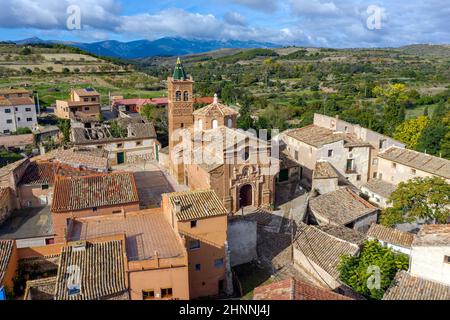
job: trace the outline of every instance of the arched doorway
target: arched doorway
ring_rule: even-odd
[[[241,187],[239,193],[239,208],[250,206],[253,204],[253,197],[252,186],[248,184]]]

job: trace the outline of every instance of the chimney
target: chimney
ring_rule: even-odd
[[[175,214],[181,213],[181,204],[180,200],[177,199],[174,201],[175,205]]]

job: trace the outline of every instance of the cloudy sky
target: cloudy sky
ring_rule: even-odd
[[[105,40],[113,40],[128,41],[142,39],[155,39],[167,36],[206,39],[230,39],[267,41],[282,44],[334,47],[374,47],[397,46],[415,43],[450,43],[450,0],[410,0],[404,1],[388,0],[208,0],[17,0],[0,0],[0,40],[16,40],[36,36],[45,39],[91,42]],[[72,27],[77,25],[80,20],[80,30]],[[78,19],[76,14],[79,10],[80,14]],[[66,27],[68,21],[71,28]]]

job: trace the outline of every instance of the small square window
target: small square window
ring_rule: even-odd
[[[411,169],[411,174],[415,175],[416,174],[416,170],[415,169]]]
[[[26,108],[25,111],[27,112],[31,112],[31,108]]]
[[[374,171],[373,176],[374,179],[377,178],[377,172],[375,172]]]
[[[142,292],[142,296],[143,300],[151,300],[155,298],[155,294],[154,290],[143,290]]]
[[[444,263],[450,264],[450,256],[444,256]]]
[[[392,163],[392,168],[396,168],[396,163]]]
[[[11,113],[11,109],[5,109],[5,113]]]
[[[164,298],[171,298],[173,294],[172,293],[172,288],[163,288],[165,289],[161,289],[161,297]]]
[[[7,124],[11,124],[12,122],[12,120],[11,119],[7,119],[6,122]]]
[[[328,157],[332,157],[333,155],[333,150],[328,150]]]
[[[141,146],[142,145],[142,141],[137,141],[136,144],[136,146]]]
[[[200,271],[201,269],[201,264],[196,264],[195,267],[195,271]]]
[[[118,143],[117,146],[117,148],[122,148],[123,146],[123,144],[122,143]]]
[[[361,181],[361,175],[357,175],[356,179],[357,181]]]
[[[92,210],[94,212],[98,211],[97,210],[97,207],[93,207]]]
[[[299,152],[297,151],[295,151],[295,160],[299,160]]]
[[[27,121],[30,122],[34,119],[31,118],[27,118]]]
[[[222,268],[224,264],[224,262],[223,258],[219,259],[214,260],[214,267],[217,268]]]
[[[45,184],[41,186],[42,190],[44,190],[49,189],[49,185]]]
[[[190,222],[191,229],[192,228],[193,228],[197,227],[197,220],[194,220]]]
[[[189,249],[192,250],[199,249],[200,247],[200,241],[198,240],[191,240],[189,243]]]

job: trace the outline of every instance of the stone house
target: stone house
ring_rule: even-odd
[[[64,119],[68,119],[85,122],[88,121],[99,121],[101,112],[100,98],[100,94],[96,90],[92,88],[86,88],[82,89],[71,89],[70,96],[69,100],[57,100],[56,102],[55,115],[59,118]]]
[[[367,237],[370,239],[375,239],[383,245],[395,251],[410,255],[411,251],[411,246],[415,236],[411,233],[402,231],[396,229],[383,226],[379,224],[373,223],[367,232]]]

